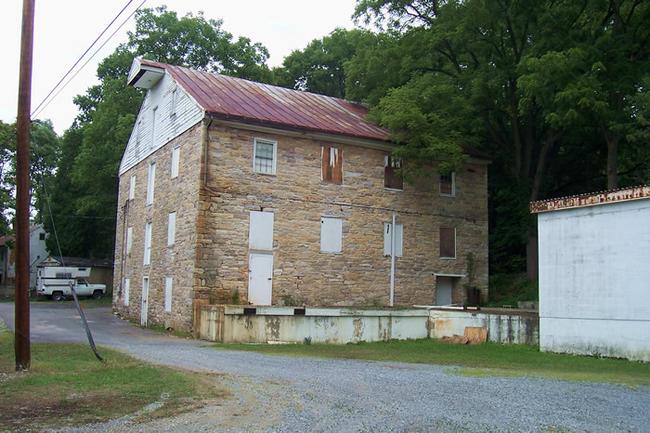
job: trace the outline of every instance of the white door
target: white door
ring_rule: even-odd
[[[248,299],[249,302],[256,305],[271,305],[272,293],[273,254],[251,253],[249,257],[249,276]]]
[[[436,277],[436,294],[435,305],[452,305],[452,291],[453,285],[451,277]]]
[[[149,278],[144,276],[143,281],[142,288],[141,311],[141,326],[147,327],[148,317],[148,305],[149,283]]]

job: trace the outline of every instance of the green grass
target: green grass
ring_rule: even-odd
[[[107,362],[102,363],[97,360],[87,346],[72,344],[32,344],[32,369],[26,373],[14,373],[13,334],[0,329],[0,409],[0,431],[13,431],[19,428],[30,430],[81,424],[100,421],[137,412],[148,404],[161,401],[163,405],[154,412],[142,416],[156,416],[190,409],[207,400],[221,397],[225,394],[212,377],[151,365],[112,350],[101,348],[100,352]]]
[[[253,351],[267,354],[389,361],[457,366],[462,368],[450,370],[464,375],[479,376],[528,376],[577,381],[617,383],[632,386],[650,386],[650,363],[642,363],[623,360],[557,354],[540,352],[536,347],[524,345],[505,345],[490,343],[479,345],[457,345],[439,342],[434,340],[408,340],[384,342],[337,345],[318,344],[304,345],[273,345],[221,344],[215,345],[219,349]]]

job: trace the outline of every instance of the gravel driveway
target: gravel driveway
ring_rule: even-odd
[[[650,432],[650,388],[631,389],[623,386],[575,383],[541,379],[515,378],[476,378],[456,375],[453,368],[426,365],[270,356],[247,352],[216,350],[204,342],[169,337],[138,328],[113,316],[108,308],[93,308],[86,311],[97,342],[126,352],[140,359],[167,365],[221,374],[232,395],[222,404],[207,407],[169,419],[149,421],[144,425],[127,418],[82,428],[74,431],[135,431],[316,432],[469,432],[528,431]],[[34,341],[86,341],[76,312],[70,304],[32,303],[32,335]],[[13,326],[13,304],[0,304],[0,316],[9,326]]]

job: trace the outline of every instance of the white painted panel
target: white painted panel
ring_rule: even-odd
[[[147,326],[148,322],[148,309],[149,287],[149,278],[144,276],[142,285],[141,302],[141,326]]]
[[[152,230],[152,225],[149,221],[145,226],[144,247],[144,257],[143,261],[144,265],[150,265],[151,255]]]
[[[126,250],[127,255],[131,254],[133,239],[133,228],[128,226],[127,231]]]
[[[130,178],[129,187],[128,199],[132,201],[135,197],[136,176],[137,175],[132,175]]]
[[[153,204],[155,187],[155,180],[156,164],[157,163],[153,162],[148,165],[148,170],[147,189],[146,204],[149,205]]]
[[[183,90],[182,86],[177,84],[168,73],[151,89],[147,92],[136,121],[136,125],[127,144],[120,166],[120,175],[144,159],[156,150],[198,123],[203,119],[203,109]],[[153,107],[158,107],[156,119],[156,127],[152,128],[152,111]],[[174,89],[176,89],[175,115],[170,115],[174,99]],[[155,141],[150,140],[155,131]]]
[[[173,281],[172,277],[165,277],[164,298],[164,308],[166,312],[171,312],[172,310],[172,297]]]
[[[130,281],[129,277],[124,279],[123,288],[123,304],[126,306],[130,305],[129,304],[130,290]]]
[[[579,353],[602,353],[608,355],[628,356],[636,352],[635,358],[650,358],[650,334],[648,328],[650,314],[650,200],[638,200],[538,214],[539,258],[540,343],[542,350],[572,351]]]
[[[177,146],[172,149],[171,162],[171,178],[175,178],[177,177],[179,173],[180,151],[180,146]]]
[[[321,242],[321,252],[338,253],[342,252],[342,219],[329,217],[321,217],[321,234],[320,238]]]
[[[253,304],[258,305],[271,305],[272,297],[273,255],[262,253],[258,254],[254,253],[249,255],[249,278],[248,301]]]
[[[273,236],[274,214],[271,212],[250,211],[249,238],[249,248],[255,250],[273,250]]]
[[[169,246],[173,246],[175,242],[176,220],[176,212],[171,212],[168,216],[168,234],[167,245]]]
[[[436,277],[436,292],[435,305],[439,305],[444,306],[452,304],[452,296],[453,282],[451,277]]]
[[[398,257],[402,257],[403,253],[403,224],[396,224],[396,229],[395,236],[396,254],[394,254]],[[384,256],[391,256],[391,229],[392,223],[384,223]]]

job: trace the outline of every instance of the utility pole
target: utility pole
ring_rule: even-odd
[[[30,187],[30,167],[31,91],[35,0],[23,0],[22,32],[21,37],[20,68],[17,118],[16,187],[16,275],[15,298],[15,358],[17,371],[28,370],[31,364],[30,329],[29,280],[30,255],[29,248]]]

